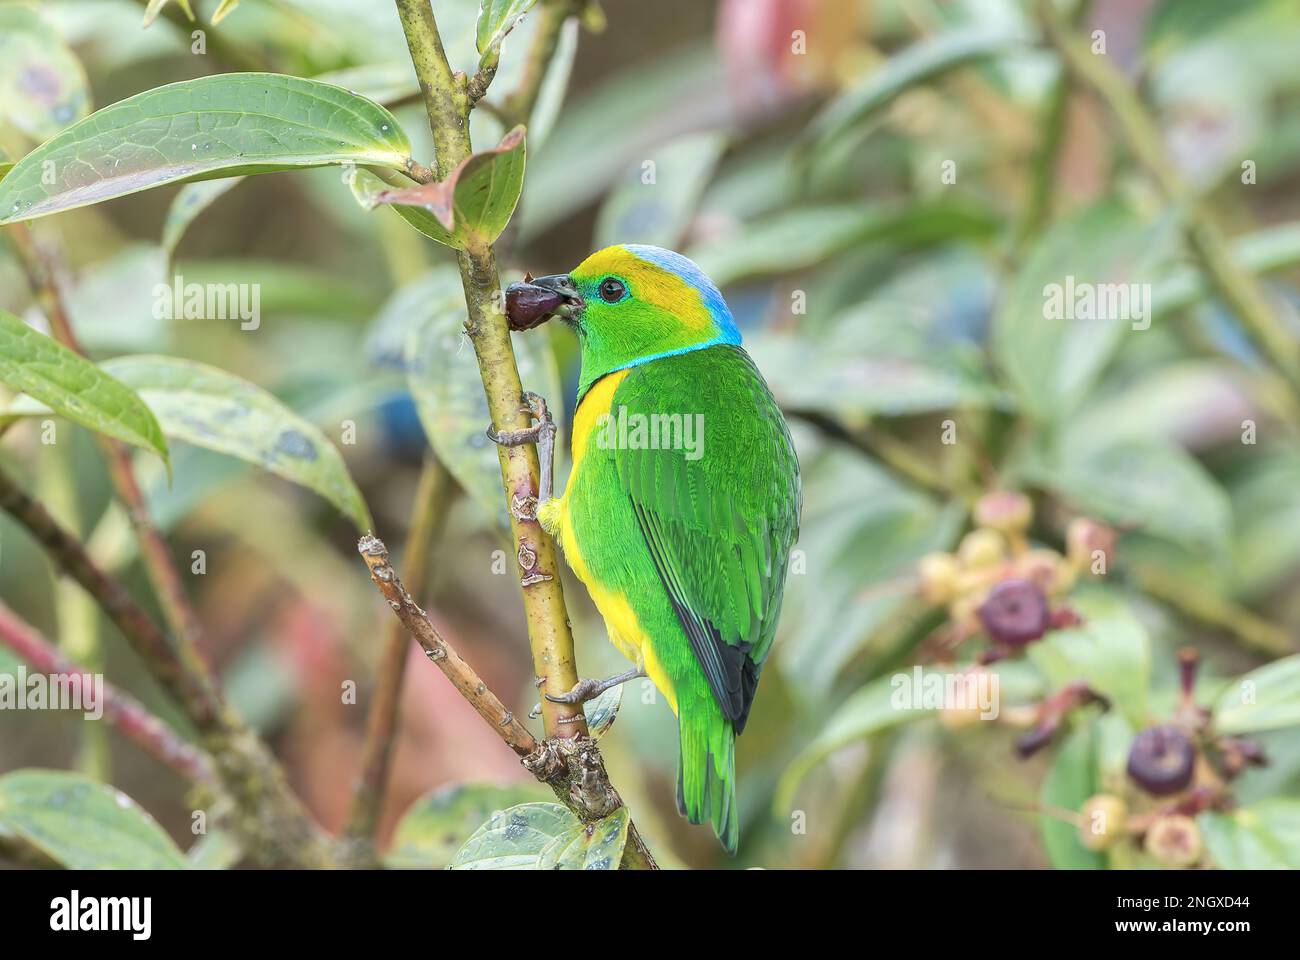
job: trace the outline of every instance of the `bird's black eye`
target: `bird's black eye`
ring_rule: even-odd
[[[623,299],[627,292],[625,285],[620,281],[613,277],[608,277],[601,281],[599,288],[599,294],[603,300],[609,303],[615,303]]]

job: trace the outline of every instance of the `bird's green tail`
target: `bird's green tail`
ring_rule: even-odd
[[[679,720],[680,752],[677,799],[679,811],[694,824],[710,822],[719,840],[730,854],[735,854],[738,840],[738,812],[736,808],[734,740],[733,724],[722,717],[714,703],[714,710],[704,717],[682,715]]]

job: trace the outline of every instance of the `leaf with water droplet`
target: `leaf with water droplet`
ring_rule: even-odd
[[[22,158],[0,184],[0,223],[32,219],[172,183],[335,164],[354,163],[404,170],[410,158],[410,143],[389,110],[336,86],[280,74],[238,73],[203,77],[157,87],[106,107],[66,129]]]
[[[337,448],[317,427],[296,414],[268,391],[221,369],[187,360],[154,355],[126,356],[107,361],[104,368],[135,389],[151,408],[169,437],[239,458],[315,492],[333,504],[363,532],[371,527],[370,513]]]
[[[440,869],[446,867],[476,829],[495,813],[531,801],[544,801],[553,795],[549,789],[538,783],[521,783],[516,785],[500,787],[483,784],[458,784],[437,789],[416,801],[403,816],[395,829],[390,850],[384,861],[386,867],[397,869]]]

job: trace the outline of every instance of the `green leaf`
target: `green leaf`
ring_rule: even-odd
[[[452,247],[457,247],[457,239],[431,212],[420,206],[393,204],[390,208],[416,230],[439,243]],[[373,210],[380,205],[379,197],[393,189],[388,184],[368,170],[357,168],[348,171],[347,182],[357,202],[364,210]]]
[[[460,249],[482,248],[494,242],[510,221],[522,189],[526,152],[524,126],[517,126],[505,136],[495,148],[474,154],[460,163],[445,180],[415,187],[383,189],[372,193],[365,189],[357,194],[363,205],[394,204],[401,214],[403,208],[419,208],[432,215],[433,224],[406,217],[417,229],[441,243]]]
[[[502,787],[481,784],[455,785],[438,789],[417,800],[402,817],[395,830],[390,850],[384,861],[387,867],[395,869],[441,869],[447,866],[466,841],[484,821],[503,810],[532,801],[542,801],[553,796],[550,790],[536,782]]]
[[[1214,727],[1218,732],[1232,734],[1271,730],[1300,725],[1300,653],[1274,661],[1244,675],[1229,684],[1217,699],[1213,708]]]
[[[35,10],[19,5],[0,6],[0,117],[35,140],[42,141],[55,135],[66,126],[86,116],[90,109],[89,85],[82,65],[57,34]]]
[[[1079,811],[1086,800],[1098,792],[1097,767],[1093,727],[1089,725],[1074,729],[1064,740],[1042,785],[1040,799],[1043,806],[1052,810]],[[1040,816],[1041,833],[1049,860],[1056,869],[1102,869],[1106,863],[1103,854],[1085,849],[1079,840],[1078,829],[1075,825],[1044,812]]]
[[[567,808],[555,803],[526,803],[496,813],[475,832],[452,860],[449,869],[589,869],[604,870],[617,869],[626,843],[629,821],[626,807],[621,807],[607,818],[585,827]]]
[[[0,161],[0,180],[2,180],[12,169],[14,165],[12,162],[6,161]]]
[[[0,381],[86,428],[155,452],[170,466],[167,444],[158,422],[143,400],[129,387],[89,361],[35,330],[13,315],[0,310]]]
[[[980,60],[1023,47],[1027,40],[1022,34],[1001,29],[968,28],[939,31],[890,57],[859,84],[832,101],[815,119],[810,128],[811,136],[823,143],[836,138],[853,128],[912,87],[935,79],[949,72]]]
[[[613,189],[602,206],[597,219],[595,248],[601,248],[635,238],[636,242],[676,249],[697,210],[700,197],[726,147],[726,136],[716,132],[704,132],[681,137],[649,152],[647,158],[655,164],[655,177],[649,184],[643,180],[643,167],[640,162]]]
[[[491,421],[474,352],[463,332],[465,307],[458,275],[451,269],[436,271],[415,283],[427,293],[422,297],[401,296],[401,303],[411,303],[407,318],[414,323],[406,343],[406,365],[409,387],[431,446],[460,485],[502,530],[510,527],[497,447],[484,434]],[[547,336],[532,335],[513,337],[515,355],[523,385],[549,399],[553,414],[559,413],[562,388],[557,364]]]
[[[1125,338],[1147,335],[1140,307],[1152,307],[1144,293],[1153,279],[1154,264],[1170,246],[1174,237],[1171,222],[1146,225],[1117,204],[1107,202],[1085,209],[1055,224],[1032,250],[1005,293],[993,320],[992,341],[994,357],[1006,374],[1025,412],[1043,424],[1061,421],[1079,405]]]
[[[1145,726],[1149,719],[1147,695],[1151,672],[1151,650],[1149,637],[1144,627],[1121,598],[1107,591],[1093,590],[1078,592],[1071,601],[1085,620],[1080,626],[1052,632],[1026,650],[1029,658],[1046,675],[1054,690],[1076,681],[1085,681],[1094,690],[1111,699],[1115,707],[1137,728]]]
[[[202,77],[152,89],[102,109],[54,137],[20,160],[0,185],[0,223],[26,220],[80,207],[169,183],[353,162],[405,170],[411,149],[405,135],[388,110],[336,86],[279,74],[237,73]]]
[[[584,703],[583,707],[591,737],[598,740],[606,734],[613,725],[622,703],[624,684],[619,684],[604,691],[595,698]]]
[[[232,374],[204,364],[172,357],[148,355],[123,357],[105,362],[105,368],[137,391],[157,416],[165,433],[173,438],[241,459],[322,495],[363,531],[371,529],[370,513],[337,448],[318,428],[289,410],[274,395]]]
[[[535,4],[538,0],[482,0],[476,26],[476,42],[479,53],[484,55],[490,48],[498,46],[517,23]]]
[[[116,789],[73,773],[49,770],[23,769],[0,776],[0,829],[17,835],[69,869],[180,869],[186,866],[184,856],[158,824],[128,797]]]
[[[1220,485],[1198,461],[1175,444],[1155,437],[1124,439],[1095,446],[1063,442],[1060,462],[1049,467],[1041,464],[1026,468],[1028,480],[1051,489],[1070,502],[1073,508],[1118,525],[1134,525],[1149,534],[1203,550],[1226,551],[1230,541],[1232,522],[1230,501]]]
[[[894,705],[895,687],[892,676],[881,676],[866,684],[844,701],[816,737],[795,759],[782,776],[773,800],[773,810],[780,811],[792,809],[796,791],[809,772],[828,756],[843,746],[905,722],[932,716],[930,711],[901,709]]]
[[[164,223],[161,243],[169,262],[183,235],[196,218],[223,195],[242,182],[243,177],[230,177],[221,179],[195,182],[182,187],[171,203]]]
[[[1234,870],[1257,869],[1300,869],[1300,801],[1292,798],[1275,798],[1226,814],[1207,812],[1200,815],[1198,821],[1203,833],[1207,849],[1218,868]]]

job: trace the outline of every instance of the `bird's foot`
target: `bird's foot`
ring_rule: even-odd
[[[647,676],[643,670],[638,668],[616,676],[600,680],[589,678],[579,680],[568,692],[558,695],[545,694],[546,699],[552,702],[571,704],[582,704],[595,698],[609,689],[634,679]]]
[[[486,432],[490,440],[502,446],[517,446],[529,443],[537,444],[541,475],[539,483],[538,501],[550,500],[552,494],[554,447],[557,428],[544,399],[539,395],[527,390],[522,396],[526,405],[520,409],[529,412],[537,422],[531,427],[497,433],[494,425],[489,425]]]

